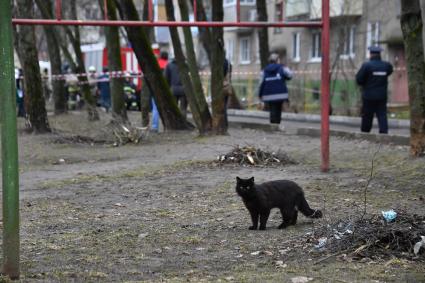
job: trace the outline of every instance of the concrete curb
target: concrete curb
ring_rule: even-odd
[[[387,135],[370,133],[352,132],[343,131],[337,130],[330,130],[330,136],[355,140],[365,140],[371,142],[396,145],[407,146],[410,144],[410,138],[405,136],[395,135]],[[269,124],[256,123],[252,122],[229,121],[229,126],[236,128],[240,128],[261,130],[269,132],[280,132],[273,127]],[[313,137],[321,137],[321,129],[306,127],[302,128],[292,129],[284,132],[287,134],[291,134],[308,136]]]
[[[321,119],[320,115],[310,114],[282,113],[282,119],[292,121],[301,122],[320,123]],[[269,113],[265,111],[252,111],[244,110],[228,109],[228,115],[231,116],[245,117],[267,119],[269,118]],[[361,118],[357,117],[335,116],[330,116],[330,124],[350,126],[358,127],[361,123]],[[390,119],[389,118],[388,123],[390,128],[403,128],[405,129],[410,127],[410,120]],[[373,126],[377,126],[376,118]]]
[[[408,146],[410,143],[410,138],[405,136],[391,135],[375,134],[356,132],[350,132],[334,130],[330,130],[330,136],[351,139],[360,140],[364,140],[372,142],[397,145]],[[304,135],[314,137],[320,137],[321,132],[320,129],[310,128],[297,128],[297,135]]]
[[[252,129],[261,130],[269,132],[277,132],[276,128],[274,127],[270,124],[259,123],[251,122],[231,121],[229,121],[229,125],[230,127],[246,129]]]

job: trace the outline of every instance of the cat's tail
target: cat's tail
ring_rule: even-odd
[[[319,210],[311,209],[304,196],[304,194],[300,194],[298,200],[297,206],[299,211],[301,211],[306,217],[313,218],[322,218],[322,212]]]

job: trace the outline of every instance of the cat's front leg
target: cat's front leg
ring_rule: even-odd
[[[260,225],[259,230],[266,230],[266,226],[267,222],[268,219],[270,214],[270,210],[268,211],[262,212],[260,215]]]
[[[249,227],[249,230],[257,230],[258,224],[259,213],[257,211],[251,210],[249,211],[250,213],[253,225]]]

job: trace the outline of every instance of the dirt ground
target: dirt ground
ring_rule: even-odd
[[[115,147],[108,143],[82,143],[63,138],[74,134],[101,140],[108,136],[104,129],[110,118],[104,113],[100,122],[87,123],[85,113],[75,113],[60,117],[49,117],[56,134],[34,135],[23,133],[23,120],[19,125],[20,174],[21,190],[21,282],[146,282],[206,282],[269,282],[332,282],[425,282],[425,264],[419,260],[392,258],[352,260],[349,254],[331,254],[317,250],[306,240],[318,227],[339,219],[350,219],[362,213],[364,202],[364,189],[370,174],[372,156],[378,151],[374,164],[375,175],[370,184],[367,196],[367,213],[379,215],[383,209],[401,209],[421,215],[425,213],[424,192],[425,159],[410,159],[407,147],[374,144],[365,141],[331,138],[331,169],[329,173],[320,173],[320,139],[277,132],[231,128],[227,136],[198,138],[195,132],[149,134],[140,144]],[[234,189],[236,176],[245,177],[255,176],[257,183],[274,179],[288,179],[298,182],[304,189],[310,205],[323,211],[325,218],[313,221],[300,215],[298,225],[279,231],[280,216],[277,210],[272,212],[266,231],[249,231],[250,217]],[[248,145],[271,151],[283,150],[299,163],[295,165],[279,167],[252,167],[232,165],[219,166],[214,163],[218,155],[227,153],[237,145]],[[133,123],[139,123],[139,115],[132,113]]]

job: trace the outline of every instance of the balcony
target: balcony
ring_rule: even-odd
[[[363,0],[330,0],[330,16],[334,18],[336,17],[359,16],[361,16],[363,12]],[[322,7],[322,0],[311,0],[310,17],[311,20],[321,19]]]
[[[285,14],[286,18],[291,18],[303,16],[308,16],[310,20],[320,20],[322,11],[322,0],[313,0],[307,1],[286,1]],[[357,16],[361,16],[363,12],[363,0],[330,0],[330,16],[334,18],[336,17]]]
[[[253,22],[257,21],[257,15],[255,6],[242,6],[241,4],[240,11],[240,21],[243,22]],[[224,10],[224,21],[229,22],[236,22],[237,20],[237,10],[236,6],[229,6],[231,7],[226,7]],[[234,31],[243,33],[246,32],[251,32],[255,29],[250,28],[238,27],[225,27],[224,30],[227,31]]]

